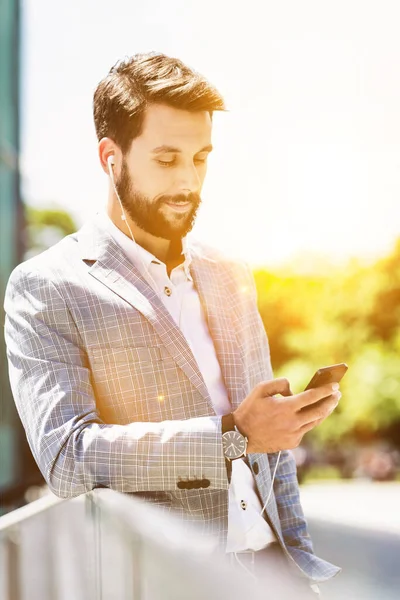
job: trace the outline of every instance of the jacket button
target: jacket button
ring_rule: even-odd
[[[255,475],[258,475],[259,471],[259,467],[257,462],[255,462],[252,464],[252,468]]]

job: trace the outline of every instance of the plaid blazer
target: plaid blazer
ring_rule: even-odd
[[[168,510],[177,510],[185,521],[198,523],[203,532],[217,537],[222,547],[226,544],[228,512],[228,482],[221,440],[221,417],[216,416],[206,385],[184,336],[159,298],[124,254],[96,216],[75,234],[68,236],[50,249],[18,266],[10,276],[5,297],[5,331],[10,380],[15,402],[33,454],[51,490],[60,497],[69,498],[102,486],[135,494]],[[231,260],[197,243],[191,243],[191,273],[202,302],[232,407],[236,408],[259,381],[272,379],[268,342],[258,310],[254,280],[246,264]],[[322,581],[338,573],[338,568],[315,556],[300,503],[295,463],[290,452],[282,452],[272,495],[266,510],[267,519],[292,564],[315,581]],[[277,455],[251,454],[248,459],[262,502],[267,499]]]

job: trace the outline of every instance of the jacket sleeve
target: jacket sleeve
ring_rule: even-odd
[[[16,268],[9,279],[5,299],[5,335],[11,387],[18,412],[23,424],[32,453],[51,490],[58,496],[65,498],[76,496],[98,487],[107,487],[123,492],[178,490],[179,480],[208,479],[210,489],[229,489],[221,439],[221,417],[214,416],[175,421],[153,422],[133,422],[127,425],[107,424],[100,419],[91,382],[89,365],[76,325],[61,295],[48,277],[21,266]]]
[[[310,553],[314,553],[311,539],[301,504],[297,475],[296,464],[293,455],[290,451],[286,450],[281,452],[279,463],[274,483],[274,491],[283,537],[288,548],[290,550],[295,548]],[[268,454],[271,472],[275,469],[278,454]]]

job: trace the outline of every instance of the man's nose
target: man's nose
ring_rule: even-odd
[[[195,165],[194,164],[183,167],[179,174],[177,185],[178,189],[183,192],[185,191],[189,191],[193,193],[199,193],[201,186],[201,180],[198,172]]]

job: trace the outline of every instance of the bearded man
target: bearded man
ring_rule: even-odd
[[[303,436],[331,413],[341,397],[336,383],[292,395],[287,379],[273,379],[267,337],[258,311],[254,280],[250,268],[189,237],[198,210],[210,152],[213,112],[225,109],[222,96],[205,78],[175,58],[153,53],[133,56],[116,64],[99,84],[94,95],[94,116],[100,164],[109,179],[108,206],[79,230],[46,251],[18,266],[10,277],[6,297],[6,336],[12,392],[33,454],[52,492],[67,499],[102,486],[139,497],[179,514],[186,523],[197,522],[204,535],[214,536],[220,548],[250,570],[275,562],[282,591],[293,590],[296,598],[316,597],[309,584],[329,579],[340,569],[315,556],[300,503],[295,463],[290,450],[299,444]]]

